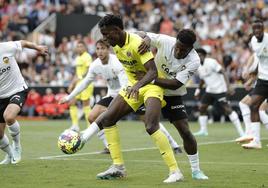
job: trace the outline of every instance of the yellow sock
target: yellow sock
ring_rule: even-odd
[[[86,106],[82,108],[84,109],[83,110],[86,122],[87,122],[87,126],[90,126],[90,124],[88,120],[88,116],[91,110],[91,107],[90,106]]]
[[[78,111],[77,106],[73,105],[71,105],[70,108],[70,110],[69,110],[72,123],[72,125],[78,125]]]
[[[122,165],[124,163],[121,150],[119,134],[117,126],[114,126],[110,128],[105,128],[104,130],[105,136],[107,140],[108,144],[108,146],[112,160],[113,160],[113,164],[120,165]]]
[[[169,168],[170,171],[173,171],[178,170],[178,166],[176,160],[174,156],[174,154],[170,145],[167,138],[162,131],[158,130],[151,135],[151,136],[158,148],[162,156],[162,157]]]

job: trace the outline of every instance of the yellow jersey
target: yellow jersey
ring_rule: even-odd
[[[81,80],[85,76],[87,72],[91,62],[92,62],[92,58],[90,54],[88,52],[84,52],[84,53],[76,58],[76,76]]]
[[[135,73],[136,71],[140,71],[147,72],[145,67],[144,66],[145,63],[154,58],[153,54],[149,51],[141,55],[138,51],[138,48],[142,41],[141,37],[138,36],[138,35],[126,32],[126,40],[124,45],[121,49],[117,44],[113,49],[117,57],[122,64],[123,66],[129,81],[130,86],[134,85],[134,84],[139,81],[135,78]]]

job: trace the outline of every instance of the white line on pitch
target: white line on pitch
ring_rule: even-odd
[[[92,155],[99,154],[102,152],[97,151],[96,152],[80,153],[72,155],[63,155],[47,156],[40,157],[37,159],[49,159],[67,157],[73,157],[77,156]],[[155,147],[149,147],[145,148],[137,148],[127,149],[123,149],[122,152],[140,151],[149,150],[153,150],[158,148]],[[235,141],[233,140],[224,140],[224,141],[208,142],[206,142],[198,144],[199,145],[206,145],[217,144],[230,143]]]
[[[213,161],[206,162],[202,161],[201,164],[205,164],[210,165],[210,164],[225,165],[232,165],[247,166],[251,165],[252,166],[268,166],[268,163],[255,163],[249,162],[251,163],[243,162],[211,162]],[[73,161],[92,161],[109,162],[112,160],[110,159],[102,159],[78,158],[56,158],[52,159],[52,158],[48,160],[56,160]],[[161,160],[127,160],[128,164],[129,162],[146,163],[163,163],[163,161]],[[178,161],[179,164],[182,163],[188,164],[190,162],[188,161]]]
[[[61,158],[72,157],[88,155],[93,155],[102,153],[99,151],[94,151],[96,152],[80,153],[79,153],[71,155],[61,155],[47,156],[39,157],[38,159],[46,160],[47,159]],[[236,142],[233,140],[224,140],[222,141],[212,141],[200,143],[197,145],[205,145],[220,144],[229,143]],[[127,149],[123,149],[122,152],[141,151],[147,150],[151,150],[158,149],[155,147],[146,147],[148,148],[143,147],[145,148],[135,148]],[[268,138],[264,138],[261,140],[265,140],[268,139]]]

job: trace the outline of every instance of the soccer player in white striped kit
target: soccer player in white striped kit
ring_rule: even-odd
[[[243,144],[242,147],[246,149],[261,149],[262,147],[260,137],[260,123],[259,108],[263,101],[268,98],[268,33],[264,32],[264,25],[262,20],[258,19],[252,22],[253,37],[251,39],[251,47],[254,53],[254,58],[257,58],[258,62],[258,69],[257,82],[252,92],[250,108],[251,114],[251,127],[250,129],[252,130],[253,140],[246,144]]]
[[[196,50],[200,57],[201,61],[201,65],[198,70],[198,74],[201,79],[199,86],[196,90],[195,97],[199,98],[200,91],[205,83],[206,87],[205,92],[201,99],[200,111],[200,115],[198,119],[201,129],[193,135],[200,136],[207,136],[208,134],[207,124],[208,122],[207,109],[209,105],[213,105],[215,102],[219,103],[223,110],[225,115],[228,115],[229,118],[234,125],[240,137],[245,135],[241,125],[238,115],[231,107],[227,98],[227,93],[231,93],[229,81],[222,67],[214,58],[207,57],[207,53],[204,49],[200,48]]]
[[[16,52],[21,52],[23,48],[28,48],[37,50],[41,55],[48,55],[48,48],[45,46],[37,45],[31,42],[22,40],[20,41],[13,41],[0,43],[0,149],[6,152],[6,156],[4,160],[0,164],[14,164],[18,163],[21,159],[21,155],[20,132],[20,126],[16,118],[22,108],[27,96],[28,88],[20,71],[19,67],[15,58]],[[6,136],[4,132],[6,125],[11,136],[13,140],[13,144],[14,145],[10,146],[8,137]]]

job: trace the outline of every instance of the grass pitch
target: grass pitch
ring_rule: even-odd
[[[23,160],[17,165],[0,166],[0,186],[4,188],[12,187],[17,188],[22,187],[29,188],[33,187],[56,188],[66,187],[105,188],[132,188],[177,187],[183,188],[196,187],[210,187],[217,188],[219,187],[242,188],[268,187],[268,146],[268,131],[262,127],[263,149],[259,150],[245,150],[231,140],[237,137],[236,131],[230,123],[209,125],[209,136],[197,138],[199,146],[199,152],[201,164],[201,169],[209,176],[209,180],[205,181],[200,181],[192,180],[190,167],[185,152],[176,156],[179,166],[185,177],[185,181],[172,184],[163,184],[162,181],[168,176],[168,169],[164,164],[160,155],[149,136],[146,133],[143,124],[139,122],[129,122],[123,121],[119,123],[122,147],[124,151],[123,155],[128,174],[128,178],[117,180],[96,180],[96,174],[108,168],[111,163],[110,156],[103,154],[97,154],[97,152],[102,150],[103,146],[96,136],[84,146],[83,150],[73,155],[67,155],[62,153],[57,146],[57,139],[60,133],[71,124],[67,121],[21,121],[23,153]],[[168,123],[165,123],[166,127],[178,142],[181,146],[182,142],[174,127]],[[190,123],[192,131],[198,131],[197,123]],[[4,156],[3,152],[0,152],[0,159],[2,160]],[[81,127],[85,127],[85,122],[81,122]]]

